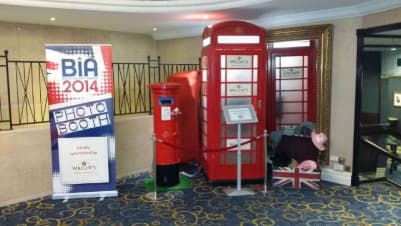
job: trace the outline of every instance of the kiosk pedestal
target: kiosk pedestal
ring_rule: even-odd
[[[241,124],[250,123],[258,123],[256,116],[255,110],[254,110],[252,105],[234,105],[232,106],[225,106],[223,109],[224,116],[226,124],[237,124],[237,185],[236,189],[232,188],[227,188],[223,191],[229,196],[235,196],[252,195],[256,193],[249,188],[241,189],[241,168],[242,163],[241,150]]]

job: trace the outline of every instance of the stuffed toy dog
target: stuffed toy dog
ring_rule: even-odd
[[[327,136],[322,133],[317,134],[314,130],[311,133],[311,137],[291,136],[283,135],[279,143],[275,149],[275,154],[273,160],[273,165],[281,167],[289,165],[292,159],[293,159],[299,164],[295,167],[306,169],[314,169],[318,168],[318,164],[319,152],[325,150],[325,144],[327,141]]]

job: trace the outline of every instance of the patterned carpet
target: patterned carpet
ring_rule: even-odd
[[[149,201],[144,198],[145,190],[144,179],[149,177],[149,173],[143,173],[120,180],[118,185],[119,197],[105,198],[102,202],[97,199],[74,199],[64,203],[60,200],[52,200],[50,196],[0,208],[0,225],[107,225],[120,226],[124,225],[139,226],[200,225],[215,226],[222,225],[226,226],[277,225],[343,225],[347,226],[356,225],[401,225],[401,189],[387,182],[379,182],[364,184],[357,188],[321,182],[322,188],[318,191],[307,189],[295,190],[289,187],[275,188],[266,194],[260,192],[252,196],[229,197],[222,190],[226,186],[212,186],[206,182],[203,176],[193,179],[193,188],[186,190],[171,191],[158,194],[159,201]]]

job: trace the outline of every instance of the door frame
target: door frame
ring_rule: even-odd
[[[324,132],[329,138],[330,126],[330,110],[331,102],[330,104],[331,92],[331,65],[332,43],[332,24],[325,24],[321,25],[317,25],[289,28],[266,30],[266,40],[268,43],[272,42],[302,40],[313,40],[316,44],[316,79],[317,83],[316,90],[317,108],[316,127],[319,132]],[[329,145],[327,145],[326,151],[322,153],[320,158],[321,164],[328,164],[330,154]],[[266,100],[270,100],[268,96]]]
[[[353,162],[352,167],[351,186],[360,186],[359,173],[360,165],[358,161],[360,154],[361,128],[360,129],[361,121],[362,92],[363,67],[362,57],[364,42],[364,38],[368,36],[375,36],[374,33],[383,32],[394,30],[401,30],[401,23],[396,23],[385,25],[361,29],[357,29],[356,33],[357,37],[357,54],[355,90],[354,130],[353,151]]]

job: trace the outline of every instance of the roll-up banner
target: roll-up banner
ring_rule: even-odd
[[[112,67],[111,45],[93,44],[72,45],[66,44],[58,45],[48,44],[46,48],[46,64],[48,80],[48,94],[51,137],[52,168],[53,174],[53,199],[61,199],[117,196],[116,183],[115,148],[113,102],[112,98],[113,90]]]

